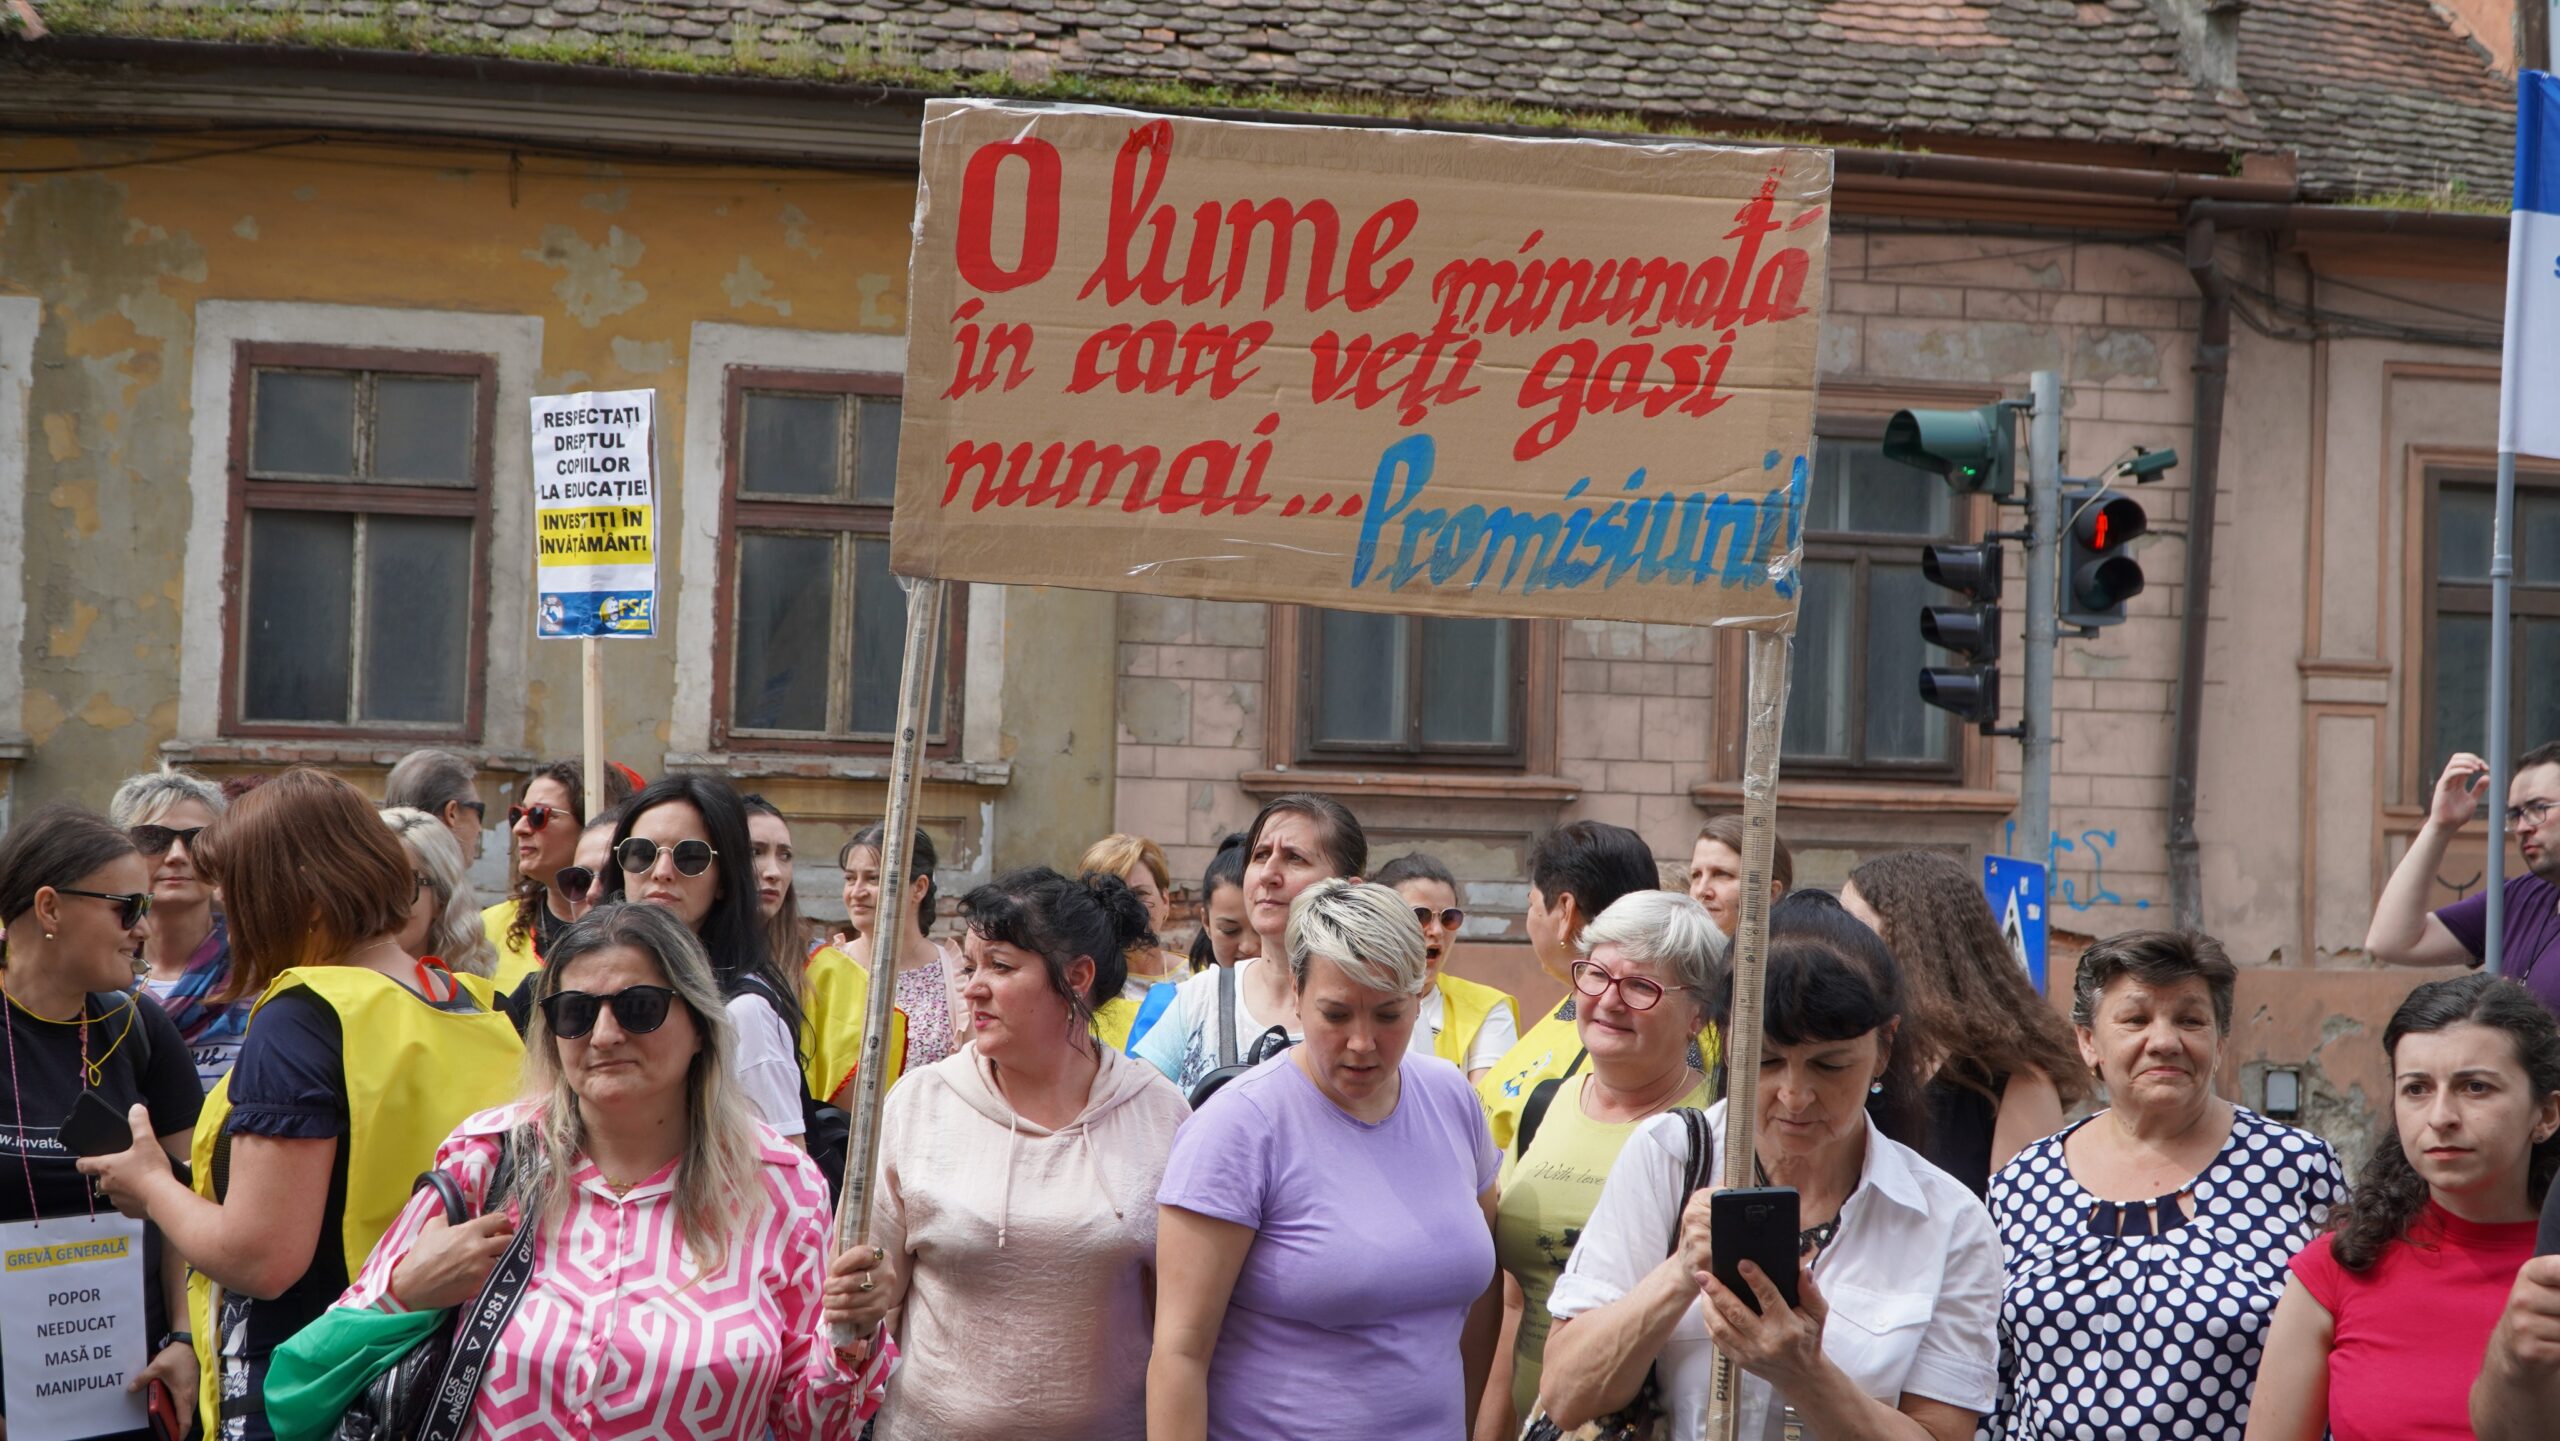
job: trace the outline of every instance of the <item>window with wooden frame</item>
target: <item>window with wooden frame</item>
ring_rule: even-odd
[[[1826,417],[1820,422],[1807,502],[1803,574],[1791,690],[1782,739],[1783,761],[1790,775],[1856,775],[1895,779],[1960,780],[1963,758],[1954,716],[1920,701],[1916,681],[1921,666],[1950,664],[1945,652],[1923,645],[1916,630],[1921,607],[1955,601],[1923,579],[1920,547],[1933,541],[1966,539],[1971,515],[1940,478],[1883,458],[1884,415]]]
[[[717,744],[777,749],[886,748],[894,730],[906,623],[905,594],[888,568],[901,404],[899,376],[737,368],[728,374],[725,412],[724,538],[719,587]],[[932,754],[952,754],[959,729],[951,680],[964,628],[965,589],[948,588],[927,727]]]
[[[1296,764],[1315,767],[1378,764],[1519,768],[1526,748],[1530,623],[1512,620],[1413,616],[1307,608],[1297,610],[1299,671]]]
[[[2495,492],[2493,471],[2430,467],[2426,474],[2428,531],[2423,715],[2425,763],[2418,788],[2421,802],[2449,756],[2458,751],[2481,752],[2486,743],[2486,701],[2491,629],[2490,569]],[[2510,738],[2517,752],[2560,735],[2560,475],[2518,470],[2512,538]]]
[[[481,715],[495,361],[486,355],[254,344],[241,347],[230,439],[231,503],[223,706],[226,731],[245,736],[371,736],[478,741]]]

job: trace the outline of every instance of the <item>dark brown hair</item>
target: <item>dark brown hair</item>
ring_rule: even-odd
[[[2508,1033],[2535,1099],[2560,1092],[2560,1029],[2551,1013],[2521,983],[2499,976],[2475,974],[2419,985],[2393,1015],[2384,1032],[2385,1053],[2395,1059],[2399,1041],[2411,1035],[2472,1023]],[[2346,1202],[2331,1217],[2333,1257],[2347,1270],[2360,1273],[2372,1267],[2392,1241],[2405,1239],[2429,1197],[2429,1186],[2411,1165],[2399,1138],[2395,1122],[2377,1141]],[[2525,1198],[2530,1206],[2541,1208],[2560,1164],[2560,1133],[2530,1147]]]
[[[523,945],[535,929],[538,915],[547,904],[547,883],[534,878],[519,876],[515,891],[515,906],[506,935],[509,948]],[[586,825],[583,768],[577,760],[558,760],[539,767],[526,778],[525,789],[535,780],[548,779],[564,787],[570,798],[569,809],[582,836]],[[618,809],[631,799],[635,790],[629,771],[608,762],[604,770],[602,789],[607,809]]]
[[[49,887],[59,891],[137,849],[127,833],[82,807],[66,802],[53,802],[12,827],[0,841],[0,927],[16,920],[33,908],[37,891]]]
[[[1939,1074],[1999,1102],[1996,1079],[2030,1065],[2054,1084],[2066,1109],[2078,1103],[2089,1090],[2076,1045],[2067,1027],[2036,992],[2003,937],[1975,874],[1962,862],[1942,852],[1903,850],[1881,855],[1854,868],[1848,879],[1883,924],[1881,936],[1906,975],[1908,1009],[1943,1053]]]
[[[2074,979],[2073,1024],[2094,1028],[2098,1001],[2111,983],[2126,976],[2155,989],[2169,987],[2192,977],[2205,981],[2219,1033],[2227,1036],[2231,1028],[2237,971],[2217,939],[2196,931],[2136,930],[2102,938],[2083,951]]]
[[[401,929],[415,891],[414,869],[398,838],[384,825],[374,804],[343,779],[310,767],[295,767],[242,796],[205,830],[195,853],[199,869],[221,889],[233,960],[229,977],[212,1001],[224,1003],[259,994],[283,971],[297,966],[337,964],[358,945]]]
[[[1367,838],[1359,821],[1348,808],[1333,798],[1309,792],[1291,792],[1275,797],[1257,813],[1247,831],[1246,854],[1248,867],[1262,832],[1273,819],[1285,815],[1296,815],[1312,821],[1319,833],[1319,843],[1338,877],[1363,876],[1367,867]]]
[[[1739,858],[1744,854],[1745,818],[1738,813],[1728,813],[1712,818],[1702,827],[1696,839],[1703,841],[1715,841],[1729,849]],[[1781,837],[1772,832],[1772,876],[1781,893],[1793,889],[1795,872],[1791,850]]]
[[[1889,1041],[1884,1073],[1867,1109],[1884,1135],[1916,1150],[1927,1146],[1931,1120],[1919,1058],[1931,1048],[1925,1025],[1908,1011],[1901,969],[1878,935],[1843,909],[1830,891],[1793,889],[1770,908],[1763,1019],[1764,1036],[1781,1045],[1850,1041],[1899,1021]],[[1728,974],[1720,1015],[1732,1015],[1732,977]]]

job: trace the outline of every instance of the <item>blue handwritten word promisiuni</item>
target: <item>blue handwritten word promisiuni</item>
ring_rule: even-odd
[[[1501,567],[1495,589],[1527,595],[1550,589],[1575,589],[1595,581],[1605,590],[1632,574],[1640,583],[1679,583],[1748,589],[1767,583],[1779,599],[1793,598],[1798,578],[1790,559],[1799,544],[1808,484],[1807,457],[1794,456],[1785,481],[1758,497],[1664,491],[1613,500],[1596,511],[1591,504],[1542,512],[1468,504],[1453,511],[1419,504],[1434,477],[1437,446],[1429,433],[1402,438],[1381,452],[1351,565],[1350,584],[1355,588],[1377,581],[1393,593],[1426,576],[1431,587],[1457,583],[1472,591],[1485,585]],[[1649,476],[1639,468],[1624,481],[1623,490],[1641,493]],[[1380,564],[1380,548],[1391,527],[1396,532],[1393,562]],[[1592,483],[1584,476],[1565,489],[1564,502],[1579,499]],[[1777,471],[1782,455],[1772,449],[1762,459],[1763,472]]]

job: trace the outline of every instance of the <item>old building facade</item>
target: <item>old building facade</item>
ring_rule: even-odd
[[[477,755],[497,806],[532,764],[579,744],[576,650],[532,638],[527,401],[574,388],[657,390],[662,633],[607,647],[607,750],[641,770],[718,769],[795,816],[813,909],[840,838],[879,811],[898,592],[885,567],[920,97],[988,77],[1012,90],[1235,114],[1240,101],[1309,121],[1714,130],[1840,145],[1815,492],[1780,817],[1805,882],[1834,885],[1861,856],[1903,844],[2015,853],[2016,746],[1963,732],[1915,697],[1919,544],[2001,529],[2002,515],[1880,459],[1880,422],[1895,409],[2019,396],[2031,370],[2063,373],[2066,471],[2095,474],[2134,446],[2176,446],[2186,463],[2140,495],[2153,526],[2131,621],[2061,651],[2052,897],[2060,943],[2196,913],[2247,968],[2232,1084],[2250,1098],[2264,1064],[2304,1066],[2313,1121],[2353,1145],[2383,1094],[2374,1037],[2411,977],[2364,964],[2363,924],[2445,752],[2476,742],[2486,620],[2482,476],[2492,455],[2505,221],[2476,202],[2503,194],[2513,106],[2481,8],[2374,0],[2353,24],[2316,0],[1966,3],[1922,23],[1892,5],[1703,3],[1615,21],[1576,7],[1240,7],[1207,13],[1114,0],[1056,5],[739,7],[718,25],[693,6],[437,3],[374,15],[52,6],[52,36],[0,38],[0,577],[0,753],[10,805],[104,797],[121,775],[168,760],[220,773],[312,760],[367,782],[418,743]],[[1701,822],[1739,799],[1740,641],[1688,626],[1416,621],[978,584],[954,606],[925,804],[952,882],[1022,863],[1064,864],[1112,828],[1156,836],[1186,876],[1271,793],[1314,787],[1351,802],[1381,853],[1427,845],[1461,873],[1472,918],[1461,967],[1540,993],[1517,937],[1523,848],[1540,827],[1585,816],[1637,827],[1674,875]],[[2517,735],[2560,734],[2560,695],[2530,679],[2559,628],[2559,553],[2537,560],[2538,519],[2560,494],[2528,476],[2523,503]],[[2190,594],[2198,475],[2215,479],[2205,597]],[[2442,879],[2448,896],[2477,885],[2477,844]],[[2178,863],[2182,770],[2198,849]]]

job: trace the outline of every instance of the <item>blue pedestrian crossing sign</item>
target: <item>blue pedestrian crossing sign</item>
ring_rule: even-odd
[[[2004,937],[2039,993],[2047,991],[2047,962],[2046,867],[2034,862],[1996,855],[1986,855],[1983,874],[1986,897]]]

